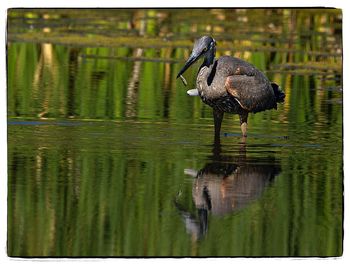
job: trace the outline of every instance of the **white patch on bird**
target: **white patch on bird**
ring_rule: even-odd
[[[203,68],[201,68],[198,74],[198,76],[202,76],[204,74],[205,68],[204,66]]]
[[[202,87],[201,82],[197,82],[198,90],[201,91],[202,91]]]
[[[200,81],[198,87],[199,85],[199,89],[201,96],[204,96],[204,91],[202,87],[202,83]]]
[[[243,109],[248,110],[249,110],[249,109],[243,106],[240,101],[236,98],[234,98]]]
[[[199,94],[198,89],[191,89],[187,91],[187,94],[191,96],[198,96]]]

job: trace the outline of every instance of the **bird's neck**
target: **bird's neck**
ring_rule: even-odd
[[[208,61],[204,61],[200,68],[199,68],[197,80],[198,82],[198,80],[202,82],[209,87],[212,83],[214,79],[216,73],[217,67],[217,60],[214,59],[212,64],[209,63],[208,65],[205,63],[208,63]],[[205,79],[205,83],[204,81]]]
[[[206,66],[206,67],[210,68],[210,66],[214,63],[215,59],[215,53],[213,52],[211,53],[207,56],[204,58],[204,61],[202,66]]]

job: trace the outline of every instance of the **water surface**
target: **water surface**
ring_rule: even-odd
[[[334,9],[299,9],[151,10],[88,10],[11,9],[9,13],[8,24],[8,255],[13,256],[337,256],[342,254],[343,229],[342,72],[341,11]],[[271,80],[279,84],[286,93],[286,100],[277,110],[250,115],[248,121],[248,140],[242,145],[238,116],[225,115],[220,144],[214,144],[212,110],[197,98],[187,96],[186,90],[193,87],[198,64],[184,74],[190,86],[186,87],[175,77],[190,53],[194,39],[205,34],[213,35],[218,44],[218,56],[226,54],[243,58],[264,71]]]

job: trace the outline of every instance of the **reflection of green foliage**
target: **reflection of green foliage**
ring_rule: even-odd
[[[144,256],[180,255],[299,256],[335,256],[342,254],[342,122],[341,61],[341,36],[334,31],[341,29],[341,15],[338,9],[303,10],[164,10],[39,10],[10,9],[9,16],[7,65],[8,101],[8,116],[11,121],[47,118],[48,125],[29,126],[12,124],[8,126],[9,197],[8,202],[8,254],[19,256]],[[197,98],[186,96],[186,90],[194,86],[199,62],[185,73],[187,88],[175,77],[182,64],[167,61],[184,61],[195,38],[204,34],[213,34],[218,41],[218,53],[244,51],[246,59],[261,69],[287,93],[286,102],[276,110],[250,115],[247,153],[265,159],[265,150],[280,160],[282,172],[261,198],[240,212],[220,218],[210,216],[207,238],[197,243],[191,240],[172,202],[181,189],[181,202],[191,213],[196,214],[192,199],[192,182],[182,173],[185,167],[200,168],[208,159],[212,137],[212,110]],[[239,133],[238,116],[225,115],[223,131]],[[230,154],[236,138],[222,138]],[[74,120],[66,126],[55,123],[68,118]],[[144,37],[138,36],[141,20],[144,24]],[[159,61],[134,61],[136,56]],[[273,137],[283,135],[290,136],[285,142]],[[51,28],[50,32],[42,32],[43,27]]]
[[[184,178],[183,169],[189,166],[199,167],[207,161],[199,152],[208,151],[206,146],[199,146],[196,153],[180,144],[174,144],[174,140],[186,140],[191,142],[204,130],[197,129],[192,133],[188,133],[191,126],[129,122],[126,126],[121,123],[86,123],[75,126],[58,126],[54,123],[36,126],[9,125],[9,132],[11,136],[9,142],[9,169],[9,195],[9,233],[9,255],[67,255],[71,256],[112,255],[244,255],[251,256],[278,255],[282,256],[339,255],[341,250],[342,214],[342,186],[340,177],[342,170],[340,140],[330,143],[324,138],[314,139],[324,147],[320,149],[303,147],[283,147],[273,148],[281,159],[282,173],[260,199],[244,210],[224,218],[210,217],[210,225],[206,239],[199,244],[197,253],[191,251],[191,242],[173,205],[173,199],[181,189],[181,203],[195,214],[196,210],[193,206],[191,181]],[[287,142],[294,145],[302,142],[297,133]],[[313,138],[314,134],[308,135],[308,126],[299,127],[298,132]],[[210,141],[209,133],[204,132],[203,140]],[[327,148],[327,154],[319,154],[322,149]],[[21,144],[16,144],[18,137],[22,139]]]

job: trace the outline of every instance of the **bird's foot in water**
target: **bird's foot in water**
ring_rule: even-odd
[[[245,138],[247,137],[247,123],[245,122],[244,121],[241,125],[242,137]]]
[[[242,136],[240,143],[244,145],[246,144],[247,136]]]

